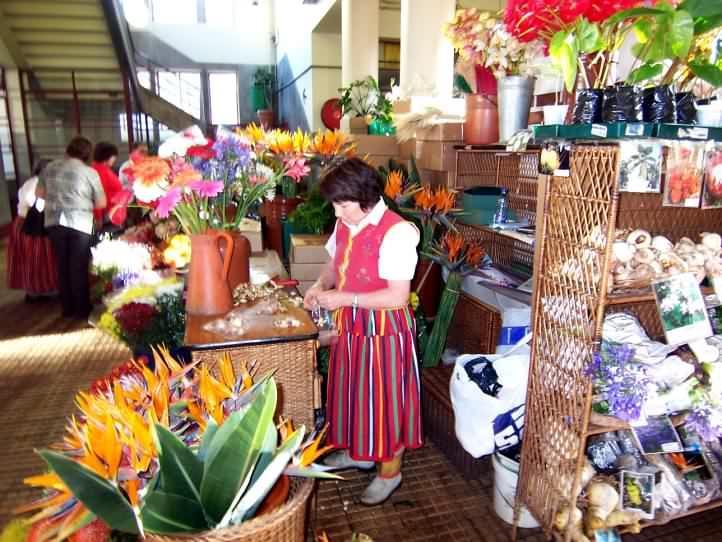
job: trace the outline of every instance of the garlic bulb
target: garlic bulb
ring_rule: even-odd
[[[647,248],[651,245],[652,239],[650,233],[645,230],[638,229],[631,232],[627,238],[627,243],[634,245],[637,249],[642,248]]]
[[[625,263],[631,261],[635,254],[635,247],[625,241],[616,241],[613,245],[613,253],[614,259],[620,262]]]
[[[653,251],[649,248],[641,248],[636,251],[634,258],[634,262],[638,264],[648,264],[655,260],[655,255]]]
[[[675,247],[668,238],[658,235],[653,237],[651,244],[651,247],[658,252],[663,253],[671,251]]]

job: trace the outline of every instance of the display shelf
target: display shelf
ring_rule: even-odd
[[[641,529],[663,525],[676,520],[706,511],[722,507],[722,498],[719,498],[698,506],[694,506],[687,510],[671,516],[666,516],[658,520],[649,520],[641,521],[640,524]],[[621,529],[622,534],[626,534],[627,530]]]
[[[632,428],[630,424],[612,416],[596,415],[592,414],[587,428],[586,435],[591,436],[608,432]],[[687,414],[678,414],[670,417],[672,424],[676,427],[684,423]]]
[[[722,209],[699,209],[662,206],[662,194],[619,193],[619,146],[612,142],[578,142],[570,150],[570,176],[540,177],[540,202],[537,209],[533,307],[533,338],[525,419],[525,429],[516,506],[524,506],[533,514],[548,536],[559,536],[566,541],[571,540],[571,532],[555,533],[552,527],[556,512],[570,502],[576,502],[581,490],[581,476],[588,436],[628,427],[622,423],[592,423],[592,385],[587,368],[594,352],[600,347],[605,314],[616,312],[634,313],[651,338],[663,338],[664,334],[651,288],[608,293],[608,282],[613,259],[612,242],[618,230],[643,229],[676,242],[683,236],[695,238],[704,231],[719,231],[722,220]],[[682,515],[688,515],[721,505],[717,502],[694,508]]]

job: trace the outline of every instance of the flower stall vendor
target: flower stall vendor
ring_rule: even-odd
[[[361,497],[361,502],[370,506],[385,501],[401,483],[401,467],[403,452],[423,444],[420,401],[420,378],[414,342],[414,319],[408,304],[410,285],[416,267],[419,233],[416,227],[388,209],[381,197],[382,183],[376,170],[358,158],[351,158],[332,168],[325,176],[320,186],[322,195],[333,204],[337,220],[335,229],[326,246],[331,258],[314,285],[307,291],[304,301],[307,308],[319,306],[335,311],[339,337],[332,347],[328,381],[327,410],[329,425],[329,444],[342,449],[327,460],[327,464],[341,468],[350,467],[369,469],[379,462],[378,473]]]

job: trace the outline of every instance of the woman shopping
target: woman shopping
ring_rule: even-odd
[[[50,160],[40,160],[36,165],[33,171],[33,176],[29,178],[23,183],[18,192],[17,216],[13,224],[9,239],[7,253],[7,284],[9,288],[24,290],[26,294],[25,298],[26,302],[32,302],[58,293],[58,286],[56,264],[52,246],[46,232],[40,231],[29,231],[25,219],[29,212],[36,214],[43,213],[45,204],[44,199],[36,197],[35,193],[38,181],[38,177]]]
[[[57,263],[59,290],[63,316],[69,318],[87,319],[91,309],[89,286],[90,249],[93,231],[93,209],[106,207],[106,198],[97,172],[87,165],[92,153],[92,143],[85,138],[79,136],[72,139],[66,149],[65,158],[51,162],[40,175],[36,195],[45,198],[45,225],[53,245]]]
[[[423,443],[421,420],[419,371],[414,343],[414,319],[408,304],[409,291],[417,260],[416,247],[420,238],[416,227],[388,209],[381,197],[381,180],[375,169],[358,158],[352,158],[335,167],[324,178],[320,187],[325,198],[332,202],[338,220],[335,229],[326,246],[331,258],[316,282],[306,293],[304,302],[307,309],[319,306],[335,311],[339,337],[332,347],[328,378],[327,411],[330,444],[342,450],[330,456],[326,463],[339,468],[351,467],[369,469],[378,464],[377,475],[361,496],[361,502],[370,506],[385,501],[401,483],[402,456],[405,450],[420,447]]]

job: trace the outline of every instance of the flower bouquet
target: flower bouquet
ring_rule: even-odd
[[[95,385],[91,391],[78,393],[79,416],[71,416],[64,438],[50,449],[38,452],[48,465],[48,472],[27,478],[25,482],[44,491],[37,500],[20,508],[20,512],[33,512],[30,523],[42,525],[41,540],[63,540],[97,518],[113,530],[158,540],[157,535],[187,535],[238,526],[268,509],[269,496],[284,488],[282,474],[311,477],[335,477],[313,461],[328,450],[320,447],[323,432],[305,439],[305,427],[295,429],[285,421],[278,428],[272,419],[277,405],[277,387],[272,377],[265,376],[255,383],[245,365],[234,367],[228,356],[220,357],[215,375],[205,366],[182,366],[164,350],[155,351],[153,369],[132,361],[121,372]]]
[[[94,278],[93,297],[99,298],[106,294],[127,284],[145,272],[153,269],[153,263],[151,257],[151,247],[143,243],[130,242],[118,239],[105,238],[101,240],[97,245],[91,248],[91,274]]]
[[[426,255],[447,269],[449,274],[442,294],[438,312],[432,329],[424,348],[423,367],[433,367],[438,364],[447,338],[450,324],[453,317],[464,277],[476,270],[479,266],[489,264],[490,260],[481,246],[476,243],[467,243],[459,233],[448,230],[440,242],[432,243]]]

